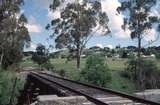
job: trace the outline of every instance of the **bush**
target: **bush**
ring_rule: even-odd
[[[60,76],[65,77],[66,75],[66,71],[63,69],[62,69],[57,72]]]
[[[157,67],[155,62],[152,60],[145,59],[141,59],[140,61],[139,68],[138,65],[138,60],[134,59],[131,59],[128,63],[128,65],[126,71],[129,75],[132,80],[136,81],[137,85],[138,88],[143,89],[157,88],[158,86],[159,77],[158,74],[159,74],[158,67]]]
[[[14,90],[14,94],[12,94],[13,88],[14,82],[15,84],[16,74],[14,72],[6,71],[0,71],[0,105],[9,105],[10,100],[11,96],[11,94],[13,95],[12,100],[12,105],[16,105],[17,99],[17,98],[20,94],[19,95],[19,90],[23,90],[22,89],[24,85],[24,81],[23,81],[18,78],[16,82],[16,86]]]
[[[160,53],[156,53],[156,58],[159,59],[160,59]]]
[[[99,55],[93,55],[89,57],[88,56],[85,67],[81,72],[80,77],[80,81],[93,84],[100,86],[105,87],[107,83],[111,80],[111,74],[109,69],[105,61],[104,57],[103,57]]]
[[[41,65],[43,69],[44,68],[47,69],[48,71],[49,69],[49,71],[54,69],[54,66],[49,62],[47,62]]]

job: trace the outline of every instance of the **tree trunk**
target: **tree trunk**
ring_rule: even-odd
[[[143,90],[144,88],[143,78],[142,74],[141,65],[141,35],[138,35],[138,62],[136,63],[138,63],[137,67],[138,65],[137,69],[138,68],[136,72],[137,74],[136,73],[138,81],[138,85],[141,87],[139,88]]]
[[[77,57],[77,70],[80,71],[80,59],[81,59],[79,54]]]
[[[80,44],[78,42],[77,47],[77,70],[80,71],[80,58],[81,60],[80,55],[81,57],[80,48]]]
[[[0,67],[2,67],[2,63],[4,55],[4,53],[2,52],[0,60]]]
[[[141,56],[141,35],[138,35],[138,60],[140,60]]]

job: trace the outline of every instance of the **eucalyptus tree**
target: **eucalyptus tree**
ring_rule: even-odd
[[[143,84],[143,79],[141,79],[142,75],[142,73],[140,69],[141,63],[141,50],[143,38],[145,37],[147,31],[151,31],[150,30],[155,28],[155,30],[159,31],[160,23],[159,16],[152,13],[152,10],[154,7],[159,1],[160,0],[123,0],[123,1],[121,0],[121,6],[117,8],[118,12],[124,14],[124,13],[127,14],[124,18],[124,24],[122,26],[123,29],[130,28],[128,29],[132,32],[131,33],[130,35],[132,39],[137,39],[138,41],[138,55],[137,68],[135,72],[136,72],[137,77],[135,77],[139,80],[139,84]]]
[[[27,20],[24,14],[20,14],[20,7],[23,3],[23,0],[1,0],[0,5],[0,52],[1,58],[0,62],[2,67],[6,69],[8,66],[17,63],[22,57],[22,55],[23,49],[25,45],[29,45],[30,39],[29,33],[25,25],[27,22]]]
[[[102,33],[100,34],[107,35],[110,31],[108,25],[109,20],[107,15],[106,13],[102,11],[101,2],[102,1],[94,0],[95,1],[87,0],[80,0],[82,1],[76,0],[72,0],[72,2],[70,2],[66,0],[54,0],[50,7],[50,9],[54,12],[58,10],[60,11],[60,17],[56,19],[54,18],[51,22],[51,24],[47,25],[47,29],[51,28],[53,31],[53,35],[52,33],[51,37],[55,38],[56,46],[56,48],[61,48],[59,49],[66,48],[67,48],[71,50],[71,52],[76,52],[77,66],[77,70],[80,70],[80,57],[84,48],[89,40],[96,32],[97,31],[101,30]]]

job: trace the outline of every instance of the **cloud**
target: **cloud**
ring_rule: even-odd
[[[103,45],[98,43],[98,44],[95,45],[98,47],[103,48]]]
[[[118,38],[125,39],[130,38],[130,33],[132,32],[128,29],[124,30],[126,31],[122,30],[121,26],[123,25],[123,21],[124,15],[122,14],[118,14],[116,10],[118,6],[119,7],[121,5],[119,1],[125,1],[123,0],[102,0],[102,10],[107,13],[107,14],[109,18],[109,28],[111,29],[112,35],[113,35]],[[155,40],[156,36],[157,33],[155,29],[151,29],[153,30],[149,30],[144,34],[147,34],[144,39],[144,40],[148,41]],[[152,6],[151,12],[150,14],[154,16],[156,16],[160,17],[160,1],[157,1],[157,3],[153,8]],[[127,13],[125,13],[125,16],[127,16]]]
[[[35,44],[31,43],[30,48],[34,50],[36,49],[37,45],[38,44]]]
[[[114,46],[110,45],[105,46],[109,48],[112,49],[114,48],[112,47]]]
[[[29,20],[28,24],[24,25],[29,29],[27,30],[31,33],[38,33],[42,32],[42,28],[37,22],[35,17],[31,16],[30,16],[28,20]]]
[[[144,40],[148,41],[152,41],[156,40],[156,37],[157,33],[155,29],[152,29],[147,31],[145,36],[144,39]]]
[[[27,27],[29,32],[32,33],[40,33],[41,31],[41,27],[39,25],[33,24],[26,24],[25,26]]]
[[[52,11],[48,9],[48,12],[47,17],[49,17],[49,19],[55,19],[60,18],[60,10],[57,10],[53,12]]]
[[[158,16],[160,19],[160,10],[159,12],[160,8],[160,1],[157,1],[157,3],[153,8],[152,6],[150,15],[153,16]]]
[[[51,11],[48,7],[48,12],[47,17],[49,17],[49,19],[55,19],[60,18],[60,11],[66,7],[68,3],[72,3],[76,1],[77,0],[64,0],[62,4],[56,9],[58,10],[53,11],[55,12]],[[51,2],[50,3],[51,5]],[[48,6],[49,8],[49,5]]]
[[[30,47],[26,48],[25,47],[25,51],[35,51],[37,47],[37,44],[33,43],[30,43]]]
[[[115,37],[125,39],[130,37],[130,30],[127,29],[126,31],[122,30],[121,26],[123,25],[123,17],[125,17],[121,14],[118,14],[116,10],[118,6],[119,8],[120,4],[118,1],[119,0],[102,0],[102,11],[106,12],[109,18],[109,25],[108,23],[110,30],[111,28],[112,35],[117,36]]]

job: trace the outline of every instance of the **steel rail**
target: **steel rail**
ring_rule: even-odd
[[[100,87],[89,84],[83,83],[76,81],[60,77],[54,75],[41,72],[35,73],[36,72],[31,72],[31,74],[35,74],[38,75],[38,73],[46,75],[52,77],[63,80],[68,81],[73,83],[78,84],[89,87],[90,88],[92,88],[103,91],[103,92],[112,94],[126,98],[127,98],[135,102],[144,103],[145,104],[156,105],[160,105],[160,103],[155,102],[150,100],[148,100],[138,97],[126,94],[126,93],[119,92],[117,91],[113,91],[113,90]],[[105,103],[104,105],[109,105]],[[78,92],[80,92],[79,90]],[[82,93],[81,95],[83,95]]]
[[[68,86],[66,86],[54,81],[46,78],[37,74],[33,73],[35,74],[32,74],[30,75],[36,78],[40,78],[46,80],[59,86],[63,88],[68,89],[68,90],[76,93],[80,95],[84,96],[89,100],[97,105],[110,105],[102,101],[91,96],[80,91],[74,89]]]

